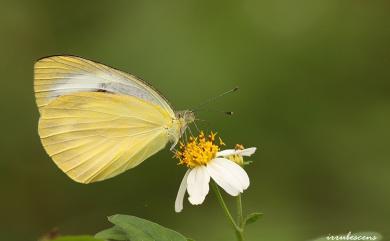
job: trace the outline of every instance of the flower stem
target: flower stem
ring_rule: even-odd
[[[242,201],[241,194],[239,194],[236,198],[237,217],[237,221],[238,225],[241,229],[243,229],[244,223],[243,212],[242,205]]]
[[[240,232],[236,231],[237,236],[239,241],[244,241],[244,225],[245,227],[243,213],[242,209],[242,205],[241,194],[240,194],[236,197],[236,201],[237,217],[237,222],[240,229]]]
[[[219,203],[225,214],[225,215],[234,228],[235,230],[238,241],[244,241],[243,230],[240,226],[237,225],[232,216],[224,200],[216,183],[214,182],[213,181],[211,185],[213,190],[217,197]]]

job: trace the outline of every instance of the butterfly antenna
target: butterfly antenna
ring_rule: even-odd
[[[235,113],[232,111],[224,111],[212,109],[206,109],[202,108],[204,109],[198,109],[197,112],[202,111],[214,112],[218,112],[229,116],[231,116]]]
[[[239,86],[235,87],[234,88],[227,91],[218,95],[208,99],[196,107],[193,111],[199,111],[200,109],[200,107],[202,107],[211,102],[213,102],[221,97],[230,93],[232,93],[238,90],[239,88],[237,87]],[[227,111],[226,113],[228,113]]]

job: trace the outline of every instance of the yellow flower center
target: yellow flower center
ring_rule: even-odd
[[[211,132],[206,138],[202,130],[198,137],[190,137],[189,141],[185,144],[181,142],[179,149],[175,154],[175,158],[179,159],[179,164],[185,165],[190,168],[193,168],[198,166],[205,165],[210,161],[215,158],[217,153],[220,149],[220,146],[225,145],[219,137],[219,145],[215,143],[216,133]]]

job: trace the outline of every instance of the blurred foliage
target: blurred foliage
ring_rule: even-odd
[[[38,113],[33,96],[33,64],[36,59],[53,54],[72,54],[98,61],[142,77],[164,93],[177,109],[192,108],[205,99],[238,85],[239,91],[206,107],[236,113],[228,118],[214,111],[198,112],[200,128],[217,130],[229,148],[237,144],[260,147],[248,169],[252,185],[244,195],[245,211],[261,210],[266,214],[261,221],[247,227],[247,240],[288,241],[308,240],[330,233],[344,233],[348,231],[372,230],[390,237],[388,225],[390,194],[390,149],[388,145],[390,137],[390,2],[386,0],[340,0],[207,1],[179,0],[157,1],[107,1],[47,1],[0,0],[0,66],[2,86],[0,99],[2,133],[0,143],[2,156],[0,164],[1,215],[0,232],[4,241],[33,240],[55,227],[59,227],[61,234],[95,233],[107,227],[104,217],[114,213],[126,213],[150,219],[199,240],[227,240],[233,236],[211,193],[202,206],[186,206],[181,214],[174,213],[174,199],[185,169],[178,165],[168,150],[161,151],[138,167],[110,180],[90,185],[83,185],[73,182],[62,173],[44,152],[37,134]]]
[[[64,236],[53,240],[51,241],[102,241],[104,240],[93,238],[95,237],[87,236]]]

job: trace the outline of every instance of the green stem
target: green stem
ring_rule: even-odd
[[[244,221],[243,215],[242,202],[241,194],[239,194],[236,198],[237,217],[237,221],[238,225],[241,229],[243,229]]]
[[[238,241],[244,241],[243,233],[243,229],[239,226],[237,225],[232,216],[224,200],[216,183],[214,182],[211,183],[212,188],[215,193],[217,197],[217,199],[227,218],[234,228],[235,230]]]
[[[244,237],[243,230],[239,231],[236,231],[236,235],[238,240],[240,241],[244,241],[245,240]]]

